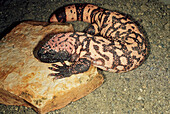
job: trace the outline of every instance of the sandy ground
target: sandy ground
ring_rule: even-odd
[[[157,0],[86,0],[86,2],[95,4],[101,7],[106,8],[112,10],[116,10],[130,15],[140,24],[142,29],[149,40],[150,44],[150,54],[149,56],[142,66],[132,71],[125,73],[118,74],[102,71],[105,78],[104,84],[99,88],[87,96],[77,101],[70,104],[62,109],[51,112],[48,114],[115,114],[169,114],[169,89],[169,54],[169,15],[170,5],[166,4],[167,2],[162,3]],[[81,0],[0,0],[0,35],[1,39],[11,28],[10,25],[24,20],[28,20],[47,21],[51,13],[59,7],[67,4],[80,2],[85,3]],[[7,106],[0,103],[0,114],[36,114],[36,112],[29,108],[21,106]],[[81,31],[85,28],[86,24],[82,22],[73,22],[76,31]]]

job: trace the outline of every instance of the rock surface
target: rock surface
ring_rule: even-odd
[[[92,66],[90,68],[87,72],[69,77],[63,79],[53,80],[53,77],[47,77],[48,74],[52,72],[48,68],[52,64],[44,63],[40,62],[36,57],[36,48],[41,44],[40,39],[41,41],[44,37],[47,41],[50,35],[61,32],[66,32],[73,31],[73,28],[71,24],[57,24],[53,23],[51,24],[44,22],[37,22],[30,21],[24,22],[18,25],[0,41],[0,103],[8,105],[16,105],[29,107],[33,108],[36,112],[41,113],[45,113],[54,110],[59,109],[65,106],[69,103],[77,100],[83,97],[98,87],[103,83],[103,79],[102,75],[98,73],[96,68]]]
[[[91,3],[99,6],[113,11],[115,10],[129,15],[140,24],[150,42],[151,51],[148,58],[143,65],[136,69],[126,73],[113,73],[105,71],[102,71],[105,77],[105,83],[99,88],[90,94],[83,98],[77,101],[72,103],[61,109],[50,112],[49,114],[69,114],[70,112],[73,114],[127,114],[170,114],[169,101],[169,78],[170,70],[169,63],[170,65],[169,57],[170,59],[169,52],[170,47],[169,29],[170,21],[169,14],[170,4],[168,5],[160,2],[158,2],[162,0],[86,0],[87,3]],[[86,1],[74,0],[0,0],[4,1],[0,7],[0,37],[4,36],[9,28],[11,24],[17,21],[28,20],[32,20],[47,21],[52,12],[64,5],[78,3],[83,3]],[[37,114],[33,109],[22,106],[12,106],[0,104],[0,114]],[[88,25],[87,23],[79,22],[73,22],[75,31],[83,31]]]

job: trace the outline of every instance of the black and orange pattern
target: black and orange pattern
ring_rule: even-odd
[[[64,77],[65,73],[70,74],[68,75],[80,73],[88,70],[90,63],[97,67],[107,71],[115,72],[119,73],[120,72],[125,72],[137,68],[143,62],[146,57],[148,53],[148,48],[145,37],[139,30],[136,24],[132,20],[125,16],[117,12],[110,11],[91,4],[72,4],[74,5],[69,5],[56,10],[50,19],[50,22],[59,22],[78,21],[82,21],[86,22],[91,23],[92,26],[87,30],[87,33],[79,32],[60,33],[55,35],[39,50],[38,54],[41,60],[47,62],[52,62],[63,61],[68,60],[74,63],[70,66],[69,66],[67,71],[62,72],[62,70],[56,70],[59,66],[55,66],[55,68],[51,68],[52,70],[60,72],[51,75],[58,77]],[[64,67],[60,68],[61,69],[66,67],[62,66]]]

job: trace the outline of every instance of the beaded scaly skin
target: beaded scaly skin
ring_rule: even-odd
[[[148,53],[148,48],[146,40],[143,34],[139,30],[136,24],[126,16],[114,11],[107,10],[91,4],[74,4],[59,8],[53,13],[50,19],[50,22],[63,22],[61,23],[72,21],[81,21],[91,23],[91,26],[84,32],[76,32],[60,33],[55,35],[39,49],[38,54],[40,60],[44,62],[48,62],[52,63],[57,62],[61,62],[64,66],[59,66],[55,64],[52,64],[53,67],[50,67],[51,70],[58,72],[59,73],[53,73],[49,76],[55,76],[57,80],[59,78],[68,77],[73,74],[76,74],[84,72],[88,70],[91,64],[97,67],[107,71],[119,73],[120,72],[126,72],[134,69],[141,65],[145,59]],[[64,63],[65,59],[73,63],[72,65],[68,66]]]

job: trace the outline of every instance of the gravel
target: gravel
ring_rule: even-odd
[[[106,8],[111,10],[115,10],[130,15],[141,25],[140,27],[144,32],[148,39],[150,43],[150,53],[146,61],[138,68],[132,71],[125,73],[118,74],[102,71],[105,78],[105,83],[99,88],[85,97],[75,102],[73,102],[67,106],[63,108],[49,113],[50,114],[69,114],[70,112],[74,114],[102,114],[100,113],[109,114],[123,114],[121,113],[130,114],[166,114],[170,113],[169,101],[169,46],[170,42],[169,37],[169,15],[170,5],[164,3],[168,2],[159,2],[159,0],[86,0],[86,2],[95,4],[101,7]],[[67,4],[80,2],[80,0],[15,0],[0,0],[0,39],[8,32],[19,22],[26,20],[48,21],[50,14],[59,7]],[[0,103],[0,113],[5,114],[13,113],[18,114],[36,114],[35,110],[22,106],[7,106]],[[82,31],[88,24],[81,22],[73,22],[76,31]]]

